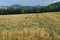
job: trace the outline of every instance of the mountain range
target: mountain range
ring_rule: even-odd
[[[21,8],[19,7],[29,8],[29,9],[33,7],[31,6],[23,6],[16,4],[15,5],[9,6],[0,6],[0,10],[2,8]],[[59,2],[53,3],[47,6],[60,6],[60,0]],[[39,5],[38,5],[37,7],[44,7]]]
[[[48,6],[60,6],[60,0],[59,2],[53,3]]]

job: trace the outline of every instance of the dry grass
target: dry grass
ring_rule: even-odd
[[[0,32],[0,40],[55,40],[59,39],[60,40],[60,37],[56,35],[56,34],[51,36],[50,34],[44,31],[44,29],[36,28],[38,29],[30,28],[25,28],[22,30],[17,30],[19,29],[15,30],[11,30],[9,31],[7,30]]]
[[[60,12],[51,13],[53,12],[49,13],[45,13],[39,14],[26,14],[12,15],[0,15],[0,40],[60,40]]]

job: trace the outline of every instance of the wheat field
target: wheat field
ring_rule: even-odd
[[[41,13],[27,14],[23,14],[9,15],[0,15],[0,40],[60,40],[60,12],[51,12],[49,13]]]

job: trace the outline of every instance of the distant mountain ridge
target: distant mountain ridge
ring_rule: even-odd
[[[60,0],[59,2],[53,3],[48,6],[60,6]]]
[[[10,8],[19,8],[23,6],[16,4],[14,5],[8,7]]]
[[[8,6],[0,6],[0,10],[2,8],[8,8]]]
[[[30,9],[30,8],[34,7],[32,6],[24,6],[16,4],[17,5],[13,5],[9,7],[12,8],[21,8],[21,7]],[[36,7],[42,7],[40,5],[36,5],[38,6],[34,6]]]
[[[23,6],[16,4],[15,5],[9,6],[0,6],[0,10],[2,8],[22,8],[20,7],[27,8],[32,8],[32,6]]]
[[[15,5],[7,6],[0,6],[0,10],[2,8],[20,8],[22,7],[30,9],[34,6],[32,6],[24,6],[17,4],[13,4]],[[59,2],[53,3],[47,6],[60,6],[60,0]],[[34,7],[45,7],[43,6],[38,5],[36,6]]]

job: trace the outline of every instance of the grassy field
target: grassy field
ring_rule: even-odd
[[[51,12],[49,13],[40,13],[42,14],[39,13],[35,14],[37,13],[33,14],[24,14],[10,15],[0,15],[0,40],[60,40],[60,12],[53,12],[55,13]]]

